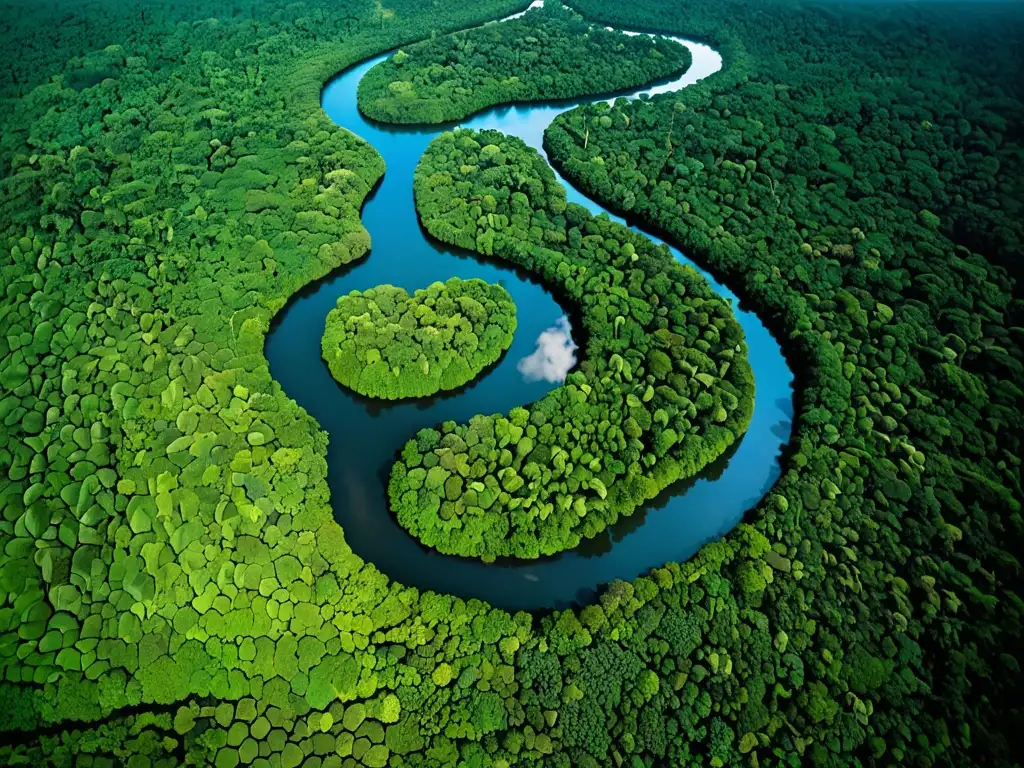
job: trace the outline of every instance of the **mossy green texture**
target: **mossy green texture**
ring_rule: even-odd
[[[589,23],[561,3],[551,0],[544,6],[532,9],[520,18],[451,35],[437,36],[399,51],[370,70],[358,85],[358,106],[365,115],[381,122],[428,124],[460,120],[487,107],[518,102],[572,98],[630,89],[686,71],[692,59],[687,48],[663,37],[631,36]]]
[[[534,558],[573,548],[585,537],[593,537],[676,480],[693,476],[732,445],[745,431],[752,413],[754,384],[743,334],[729,307],[694,269],[679,264],[668,251],[625,227],[566,203],[565,191],[540,155],[520,140],[494,131],[458,131],[441,135],[430,144],[415,173],[416,207],[427,231],[444,242],[508,261],[537,275],[576,305],[588,337],[584,359],[565,384],[526,408],[516,408],[507,416],[476,416],[470,423],[423,430],[406,446],[390,477],[389,494],[399,522],[422,542],[442,552],[491,560],[504,556]]]
[[[323,356],[334,378],[342,384],[365,396],[392,400],[429,396],[440,391],[457,389],[476,378],[483,370],[497,361],[512,342],[516,326],[516,309],[512,298],[502,286],[476,279],[466,280],[452,278],[416,291],[411,297],[405,289],[389,285],[379,286],[364,292],[355,291],[338,299],[336,308],[329,313],[322,342]]]
[[[637,104],[572,111],[547,134],[550,157],[579,185],[654,225],[727,277],[786,340],[800,374],[794,437],[777,484],[744,523],[685,563],[668,563],[631,582],[613,581],[589,606],[533,617],[394,583],[351,552],[327,502],[326,437],[269,376],[262,343],[271,318],[300,287],[367,253],[358,208],[384,169],[370,146],[326,120],[318,101],[323,81],[364,57],[520,9],[515,2],[177,2],[79,2],[10,4],[0,21],[11,54],[0,63],[0,287],[0,764],[214,766],[717,766],[1018,765],[1023,607],[1020,595],[1022,374],[1019,283],[1024,207],[1019,55],[1024,26],[1020,4],[796,4],[771,0],[573,1],[593,21],[693,35],[719,44],[726,70],[696,88]]]

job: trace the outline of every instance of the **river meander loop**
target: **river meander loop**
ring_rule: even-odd
[[[667,562],[687,560],[704,544],[725,534],[765,495],[780,474],[779,457],[790,436],[793,413],[793,377],[777,341],[754,313],[744,308],[731,291],[672,247],[673,256],[701,272],[718,293],[729,299],[746,335],[756,386],[755,408],[747,433],[724,455],[696,478],[672,485],[652,502],[573,551],[534,561],[500,561],[493,564],[443,555],[423,547],[397,524],[386,499],[387,478],[396,453],[417,430],[447,420],[466,421],[475,414],[504,412],[533,401],[560,383],[572,358],[567,311],[537,282],[505,265],[437,244],[420,227],[413,201],[413,171],[431,139],[456,126],[398,127],[374,123],[358,113],[356,87],[367,70],[391,54],[387,52],[344,71],[322,90],[322,107],[334,121],[368,141],[385,158],[387,174],[363,206],[362,219],[372,238],[372,251],[365,259],[341,269],[298,292],[276,318],[264,347],[272,374],[289,396],[312,415],[329,435],[328,478],[334,512],[353,551],[394,580],[423,589],[480,599],[507,610],[541,610],[588,602],[600,587],[615,579],[629,580]],[[412,402],[384,403],[362,398],[335,383],[321,357],[320,345],[326,316],[341,295],[388,282],[411,291],[453,276],[499,282],[510,292],[518,309],[518,328],[511,348],[497,364],[462,390]],[[460,124],[471,129],[493,129],[519,137],[542,153],[542,134],[555,116],[578,103],[606,100],[609,96],[568,102],[526,104],[485,110]],[[723,63],[718,53],[705,45],[673,37],[691,51],[694,63],[682,77],[620,96],[676,91],[718,71]],[[628,224],[570,186],[559,176],[571,201]]]

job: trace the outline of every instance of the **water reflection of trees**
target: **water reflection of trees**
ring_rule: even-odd
[[[663,509],[675,497],[679,497],[691,489],[699,481],[715,482],[721,478],[730,461],[738,450],[742,439],[731,445],[724,453],[697,475],[670,485],[653,498],[639,508],[631,515],[622,517],[598,536],[591,539],[584,539],[573,552],[587,558],[604,555],[611,551],[613,544],[622,540],[634,531],[642,527],[649,511]],[[750,505],[757,503],[755,498]]]

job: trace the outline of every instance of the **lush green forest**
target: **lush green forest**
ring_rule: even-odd
[[[499,359],[511,344],[516,326],[516,306],[504,287],[477,280],[452,278],[445,283],[436,283],[409,296],[404,289],[388,285],[342,296],[328,316],[322,342],[323,357],[336,380],[363,395],[387,399],[422,397],[463,386]]]
[[[426,229],[439,240],[509,261],[541,277],[578,307],[587,335],[585,359],[565,384],[539,401],[504,416],[479,416],[469,423],[422,430],[405,448],[392,473],[389,494],[399,522],[424,543],[446,553],[494,559],[501,556],[533,558],[576,547],[583,537],[593,537],[676,480],[691,477],[724,452],[746,429],[753,406],[753,383],[743,335],[726,301],[718,298],[702,277],[638,234],[566,202],[565,191],[540,155],[521,141],[496,132],[458,131],[434,139],[417,168],[414,185],[417,209]]]
[[[327,119],[317,103],[322,82],[358,59],[518,10],[526,3],[401,0],[180,2],[83,0],[4,7],[0,129],[0,322],[0,724],[0,755],[7,764],[352,766],[1019,765],[1021,708],[1021,314],[1019,287],[1024,197],[1024,13],[1014,4],[802,4],[772,0],[573,1],[587,19],[690,35],[717,45],[726,68],[700,86],[638,103],[573,110],[547,133],[549,156],[575,183],[661,230],[724,277],[776,327],[801,375],[796,434],[778,485],[738,528],[685,563],[668,563],[631,583],[613,582],[592,605],[539,617],[394,584],[352,553],[332,515],[325,477],[326,434],[270,378],[262,346],[271,318],[300,287],[368,253],[358,208],[385,168],[371,147]],[[530,228],[506,241],[502,218],[464,246],[529,264],[570,290],[545,253],[565,254],[601,238],[589,257],[620,272],[628,301],[623,238],[640,258],[661,258],[645,241],[564,206],[546,166],[514,141],[493,137],[506,165],[527,173],[528,205],[494,195],[494,217],[530,216]],[[616,324],[610,316],[588,328],[586,360],[572,387],[610,367]],[[458,167],[432,193],[499,187]]]
[[[684,71],[690,64],[689,50],[671,40],[627,35],[592,25],[564,6],[553,3],[528,11],[524,16],[501,24],[488,25],[458,34],[436,37],[401,50],[371,69],[360,82],[358,94],[359,110],[373,119],[393,123],[439,123],[458,120],[487,107],[516,102],[572,98],[588,94],[609,93],[637,86]]]

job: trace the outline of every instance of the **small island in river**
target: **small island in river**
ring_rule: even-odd
[[[390,400],[423,397],[465,385],[494,363],[511,344],[516,325],[516,307],[507,291],[499,285],[492,285],[478,279],[464,280],[452,278],[444,283],[437,282],[410,295],[405,289],[389,285],[382,285],[364,292],[354,291],[340,298],[335,309],[329,313],[322,341],[322,353],[334,378],[340,383],[365,396]]]

